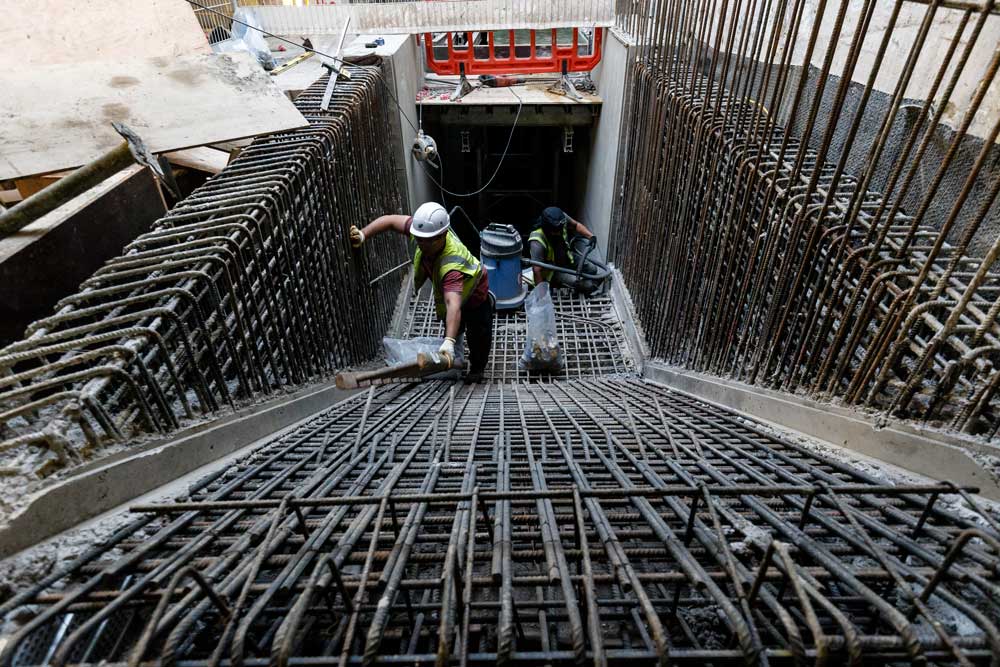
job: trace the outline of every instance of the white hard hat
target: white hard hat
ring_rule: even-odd
[[[450,227],[450,217],[445,208],[436,202],[428,202],[421,205],[414,214],[410,228],[411,235],[420,238],[432,238],[445,232]]]

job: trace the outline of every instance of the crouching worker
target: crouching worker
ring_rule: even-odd
[[[494,301],[489,289],[487,272],[451,229],[449,213],[440,204],[429,202],[421,205],[412,217],[401,215],[383,215],[361,229],[351,226],[350,233],[351,245],[358,249],[366,240],[388,230],[404,235],[412,236],[417,246],[413,259],[413,284],[415,293],[429,277],[432,282],[436,313],[445,324],[445,339],[438,352],[454,361],[456,339],[464,330],[469,349],[469,365],[468,382],[480,382],[492,348]]]
[[[571,272],[561,272],[537,266],[532,266],[535,285],[548,281],[553,287],[570,287],[588,296],[601,288],[603,280],[583,277],[578,272],[591,275],[600,275],[606,268],[590,261],[591,257],[597,258],[596,237],[585,225],[573,219],[557,207],[546,207],[542,213],[529,237],[530,259],[569,270]]]

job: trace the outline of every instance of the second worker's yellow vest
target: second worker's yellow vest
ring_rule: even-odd
[[[540,226],[532,231],[529,237],[529,242],[534,241],[540,242],[545,250],[545,262],[551,264],[555,264],[555,248]],[[566,246],[567,258],[572,267],[573,262],[573,254],[569,240],[566,226],[562,226],[562,239]],[[548,269],[543,269],[542,274],[544,282],[549,282],[554,272]]]

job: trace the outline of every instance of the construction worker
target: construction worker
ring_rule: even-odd
[[[570,217],[559,208],[554,206],[545,208],[539,217],[535,228],[529,236],[529,247],[531,259],[575,271],[581,268],[577,266],[579,260],[583,260],[582,272],[593,275],[599,273],[601,268],[586,260],[584,256],[596,251],[597,240],[593,233],[583,224]],[[537,266],[533,266],[534,283],[548,282],[555,287],[571,287],[584,294],[591,294],[601,287],[601,281],[579,277],[573,273],[563,273]]]
[[[413,259],[413,285],[415,293],[429,277],[433,287],[436,313],[445,324],[445,339],[438,352],[454,361],[456,340],[461,332],[465,331],[470,355],[468,381],[478,383],[487,364],[492,346],[492,328],[495,306],[494,296],[489,292],[488,276],[478,259],[470,253],[450,227],[450,216],[442,205],[432,202],[421,204],[413,216],[395,215],[384,215],[371,222],[362,229],[352,226],[350,232],[351,245],[357,249],[368,239],[388,230],[401,234],[412,236],[417,246]]]

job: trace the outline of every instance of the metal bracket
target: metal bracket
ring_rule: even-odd
[[[338,80],[341,75],[350,80],[350,74],[343,68],[341,58],[343,51],[343,46],[350,23],[352,17],[348,16],[346,20],[343,28],[335,55],[338,62],[331,62],[326,59],[322,59],[322,65],[330,71],[330,76],[326,86],[320,106],[321,111],[328,111],[331,98]]]
[[[548,88],[548,92],[568,97],[576,101],[582,101],[583,98],[573,84],[568,75],[568,69],[566,61],[562,62],[562,73],[559,80],[554,84]]]
[[[458,101],[473,91],[474,87],[469,81],[466,76],[464,62],[460,66],[460,79],[454,92],[451,97],[451,101]]]
[[[160,183],[177,199],[181,198],[180,191],[168,162],[164,159],[156,156],[151,152],[137,133],[122,123],[112,121],[112,125],[116,132],[124,138],[131,154],[136,163],[149,168]]]

